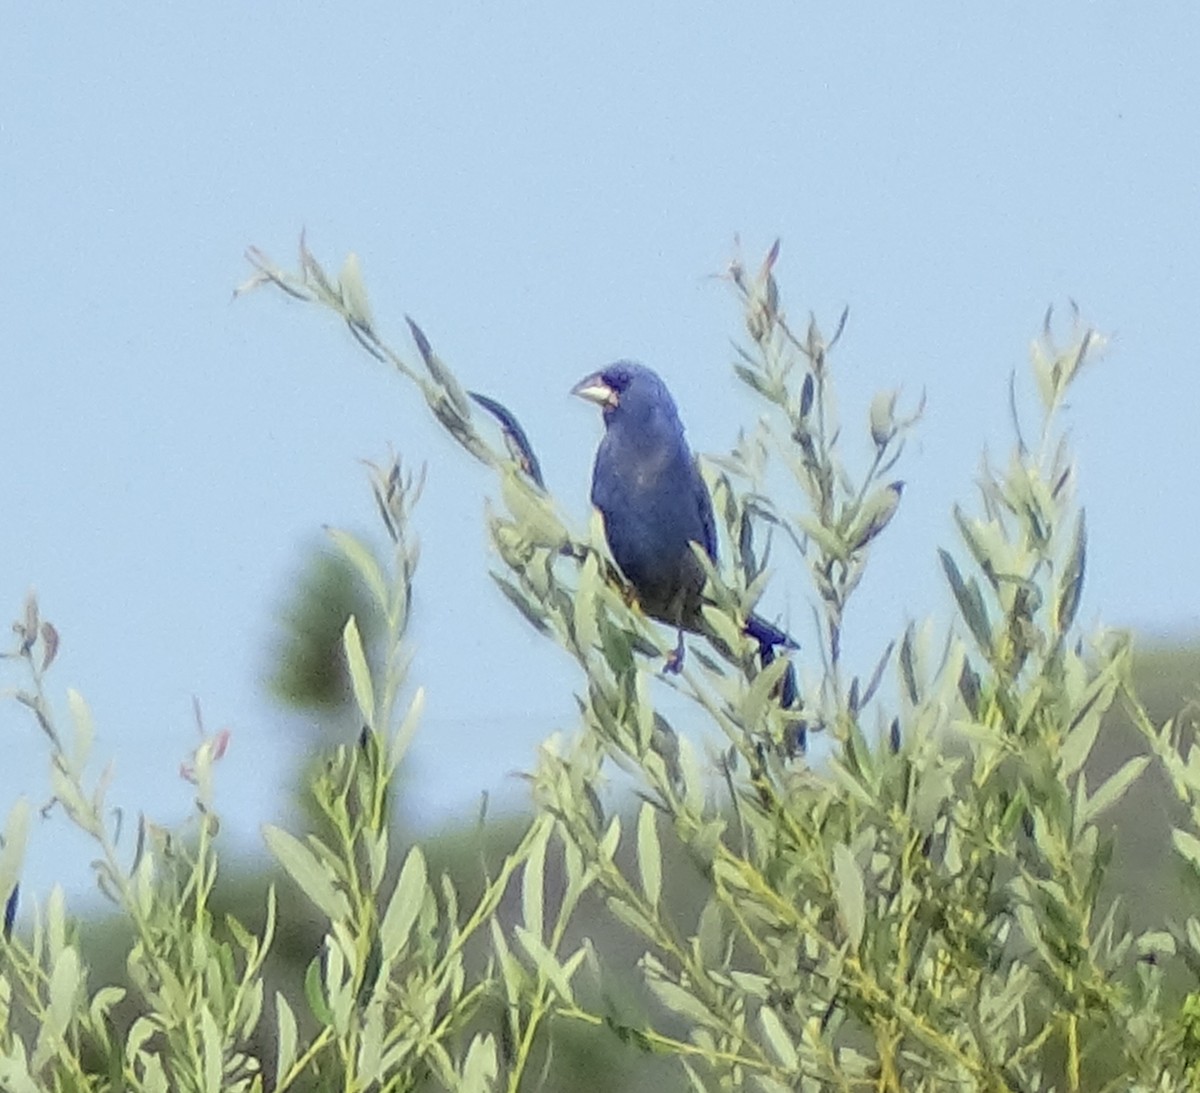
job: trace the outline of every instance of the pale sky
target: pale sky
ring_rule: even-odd
[[[330,316],[265,292],[231,304],[248,243],[291,265],[299,232],[334,270],[349,249],[360,254],[379,329],[412,357],[402,316],[412,314],[463,381],[508,403],[531,433],[551,486],[582,527],[599,415],[567,394],[579,377],[618,356],[645,360],[671,384],[697,450],[721,452],[758,410],[729,371],[740,316],[719,274],[741,241],[751,262],[779,235],[784,305],[831,328],[846,304],[851,322],[836,359],[847,437],[865,442],[866,408],[876,388],[901,386],[903,406],[927,392],[928,412],[899,472],[909,487],[849,622],[851,655],[866,665],[907,619],[951,614],[934,550],[954,542],[950,505],[970,502],[982,446],[1007,450],[1007,376],[1024,365],[1047,305],[1075,302],[1112,341],[1104,361],[1082,380],[1070,414],[1092,547],[1082,622],[1188,636],[1200,626],[1194,558],[1200,483],[1190,446],[1200,406],[1196,317],[1200,294],[1200,8],[1190,4],[819,5],[797,2],[447,3],[432,4],[10,5],[0,77],[0,276],[7,402],[0,438],[0,607],[15,618],[31,585],[64,641],[50,684],[65,717],[65,687],[79,688],[97,715],[97,759],[116,763],[115,802],[168,823],[185,814],[190,796],[175,772],[193,743],[192,696],[234,740],[218,774],[218,801],[231,845],[252,854],[262,821],[279,817],[300,734],[264,691],[274,621],[305,553],[327,524],[374,532],[374,514],[360,460],[396,451],[431,470],[416,529],[424,543],[413,629],[414,680],[428,687],[427,716],[413,755],[406,814],[427,829],[472,807],[483,789],[518,805],[538,740],[573,723],[573,666],[507,607],[490,583],[482,507],[494,483],[437,430],[414,391],[363,354]],[[12,702],[0,707],[0,813],[23,792],[40,804],[48,794],[43,743],[30,717]],[[58,879],[74,892],[88,889],[87,851],[58,818],[35,826],[26,876],[31,895]],[[768,603],[804,636],[811,600],[801,564],[782,555]]]

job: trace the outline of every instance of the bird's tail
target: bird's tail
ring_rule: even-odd
[[[783,630],[756,614],[751,614],[745,623],[744,632],[758,643],[761,649],[780,647],[793,650],[799,648],[799,643]]]

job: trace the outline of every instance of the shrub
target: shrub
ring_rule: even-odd
[[[420,366],[412,365],[379,335],[353,255],[335,280],[302,244],[300,271],[287,273],[253,250],[251,287],[267,284],[336,312],[362,347],[415,384],[447,432],[497,474],[502,506],[488,516],[500,590],[533,625],[572,656],[580,669],[579,732],[547,739],[529,779],[536,810],[522,839],[468,901],[448,876],[432,878],[419,845],[400,855],[389,844],[390,785],[420,716],[420,691],[405,705],[404,634],[417,556],[408,525],[420,485],[396,463],[373,472],[372,486],[391,549],[383,561],[361,540],[332,533],[383,619],[382,655],[368,657],[352,616],[342,642],[363,735],[333,752],[310,786],[321,824],[303,838],[269,827],[265,842],[328,927],[305,975],[303,1000],[266,987],[263,964],[278,923],[274,888],[259,933],[210,910],[217,870],[210,784],[221,738],[207,739],[190,764],[197,791],[192,830],[170,835],[141,820],[132,852],[121,852],[99,787],[83,784],[92,729],[82,699],[69,695],[70,731],[59,730],[44,685],[57,638],[31,603],[16,633],[29,684],[16,695],[47,732],[56,802],[99,846],[98,881],[132,926],[128,984],[88,987],[83,956],[58,894],[0,949],[0,1086],[7,1089],[534,1088],[554,1081],[552,1045],[581,1033],[667,1058],[679,1081],[696,1090],[1172,1089],[1200,1087],[1200,920],[1132,932],[1105,881],[1114,842],[1104,817],[1153,762],[1185,810],[1172,839],[1193,881],[1200,866],[1200,769],[1175,725],[1153,726],[1131,689],[1129,641],[1113,633],[1084,640],[1076,630],[1088,541],[1060,422],[1065,397],[1100,340],[1077,323],[1063,348],[1046,328],[1031,352],[1040,409],[1031,446],[1020,431],[1004,468],[984,467],[977,508],[954,510],[962,544],[939,555],[960,618],[955,633],[937,642],[931,624],[909,625],[865,678],[849,675],[842,654],[846,610],[902,499],[894,472],[919,412],[903,417],[891,392],[871,403],[865,475],[849,472],[834,404],[833,337],[793,328],[779,302],[775,247],[754,275],[734,263],[728,278],[744,309],[748,339],[734,370],[763,403],[764,416],[727,457],[704,464],[729,562],[710,574],[712,644],[696,639],[679,674],[654,680],[672,641],[625,597],[597,524],[577,533],[542,486],[527,438],[503,405],[472,399],[411,321]],[[757,665],[740,627],[765,584],[763,530],[796,548],[811,578],[818,641],[800,654],[814,670],[786,709],[775,696],[789,660]],[[1099,780],[1087,766],[1106,712],[1119,696],[1141,731],[1145,749]],[[637,938],[637,973],[653,1004],[641,1005],[596,940],[596,906]],[[687,696],[715,741],[707,751],[654,707],[660,684]],[[29,807],[10,814],[0,865],[0,894],[16,884]],[[628,773],[636,809],[609,815],[594,788],[611,764]],[[830,757],[810,762],[805,747],[824,737]]]

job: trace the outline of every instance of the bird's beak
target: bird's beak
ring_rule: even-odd
[[[605,383],[600,373],[593,373],[582,380],[571,389],[571,394],[595,403],[607,409],[615,407],[618,401],[617,392],[609,385]]]

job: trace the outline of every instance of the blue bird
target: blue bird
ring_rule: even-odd
[[[675,402],[661,378],[649,368],[631,361],[619,361],[582,379],[571,392],[602,407],[606,430],[596,455],[590,500],[602,514],[609,550],[647,614],[680,630],[679,645],[668,667],[678,668],[683,652],[683,630],[705,633],[701,611],[706,572],[690,544],[697,543],[715,563],[717,556],[717,536],[711,498],[687,442]],[[764,666],[773,660],[775,647],[796,648],[796,643],[783,631],[754,614],[746,621],[745,632],[758,642]],[[796,694],[791,674],[784,680],[784,706],[790,706]]]

